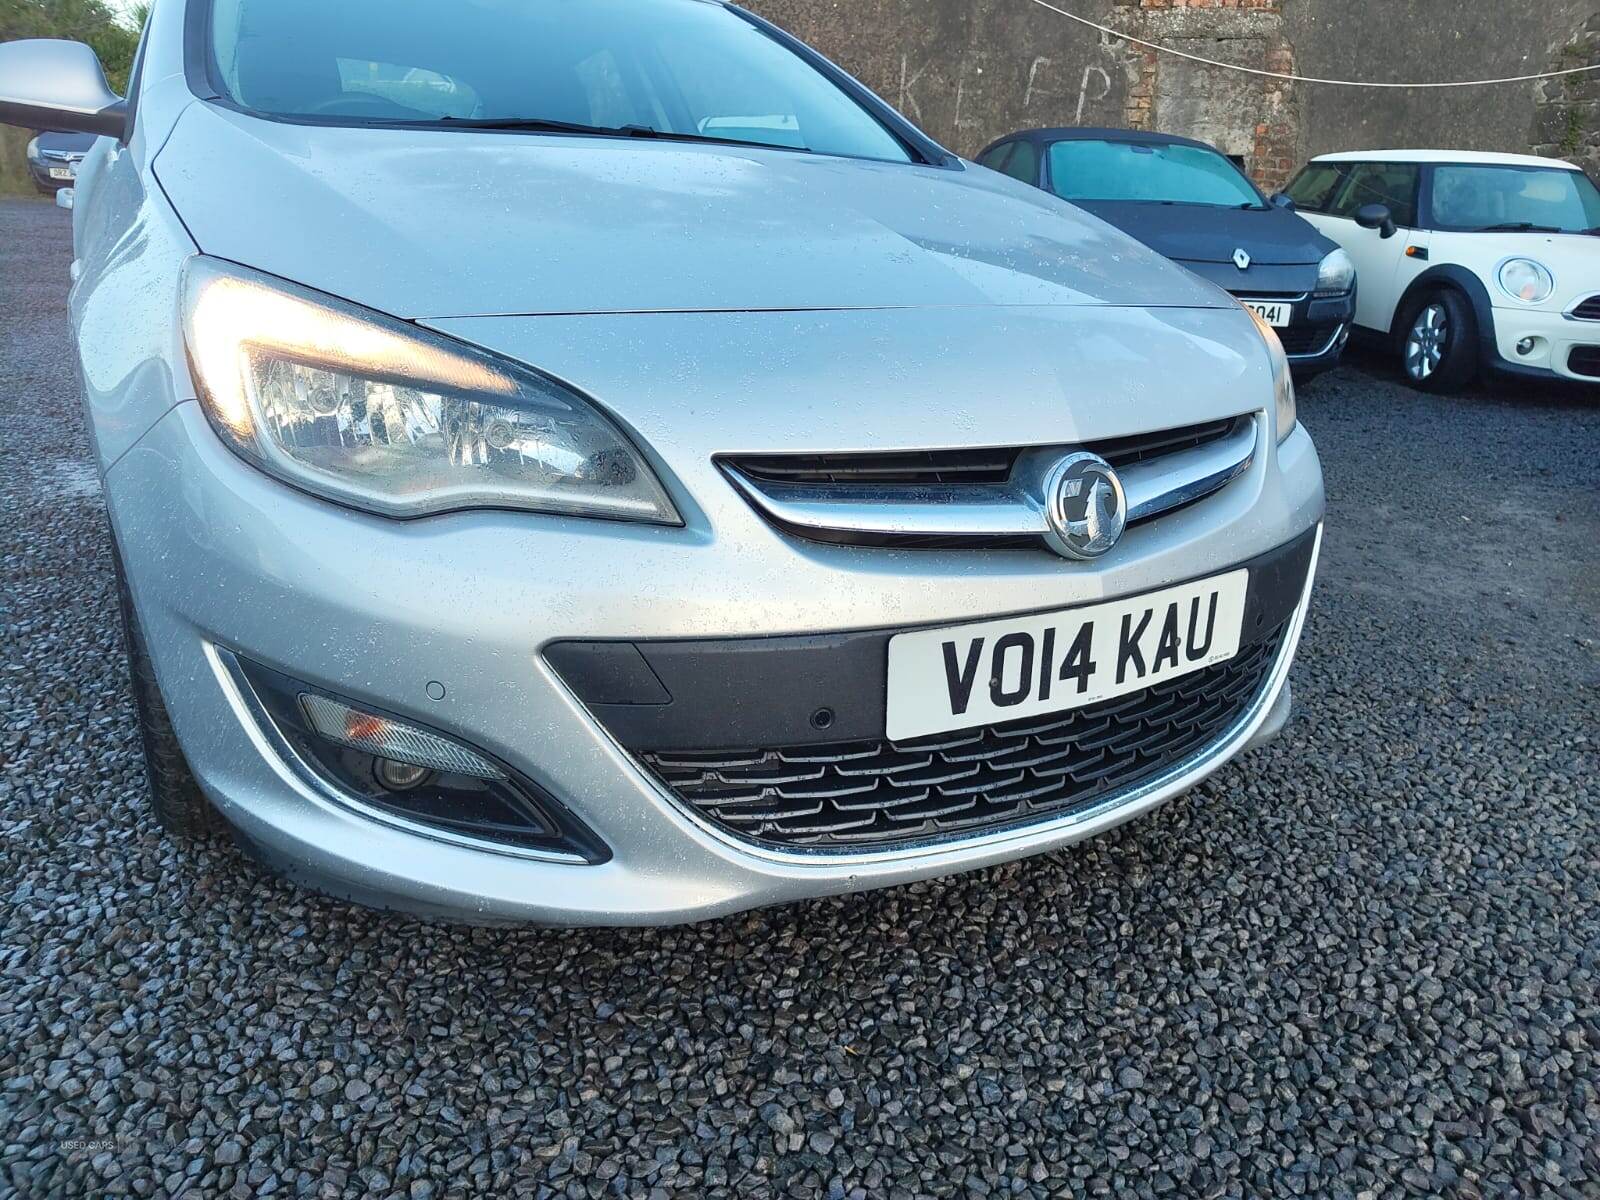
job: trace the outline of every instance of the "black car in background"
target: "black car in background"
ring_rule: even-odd
[[[1356,269],[1346,253],[1297,214],[1286,195],[1267,200],[1236,164],[1210,145],[1181,137],[1124,130],[1070,128],[1021,131],[995,142],[978,157],[978,163],[1051,192],[1101,218],[1249,304],[1276,328],[1298,377],[1306,379],[1337,364],[1348,340],[1355,307]]]
[[[29,142],[26,153],[29,171],[37,188],[43,192],[52,192],[75,185],[78,166],[96,139],[96,135],[72,132],[42,131]]]

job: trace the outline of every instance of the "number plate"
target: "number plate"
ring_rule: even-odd
[[[70,180],[74,179],[74,173],[71,168],[63,167],[51,167],[48,169],[49,177],[54,180]]]
[[[1281,328],[1288,327],[1292,322],[1292,306],[1285,303],[1268,303],[1245,301],[1246,306],[1253,310],[1274,328]]]
[[[1231,660],[1239,653],[1249,578],[1248,569],[1126,600],[1054,613],[901,635],[890,640],[888,660],[887,737],[899,741],[1067,711],[1112,699]]]

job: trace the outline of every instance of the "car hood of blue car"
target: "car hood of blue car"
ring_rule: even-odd
[[[491,132],[308,125],[250,117],[209,103],[188,107],[155,160],[155,175],[201,250],[406,318],[652,312],[1024,306],[1226,308],[1227,297],[1107,225],[1038,190],[979,168],[866,162],[766,148]]]
[[[1238,250],[1243,250],[1259,265],[1316,265],[1337,246],[1295,212],[1275,207],[1248,209],[1148,202],[1077,201],[1078,206],[1112,224],[1164,256],[1180,262],[1205,263],[1230,263]]]

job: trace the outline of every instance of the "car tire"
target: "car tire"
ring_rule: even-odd
[[[1399,327],[1398,346],[1401,368],[1409,385],[1424,391],[1442,393],[1463,390],[1475,380],[1479,370],[1479,332],[1476,316],[1471,305],[1462,294],[1452,289],[1443,289],[1426,294],[1410,307]]]
[[[159,824],[170,834],[187,839],[209,839],[225,830],[224,822],[197,784],[179,743],[158,686],[129,587],[120,552],[113,534],[112,553],[131,687],[136,709],[153,812]]]

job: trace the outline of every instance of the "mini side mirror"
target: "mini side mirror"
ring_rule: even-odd
[[[110,89],[95,51],[83,43],[56,39],[25,39],[0,44],[0,123],[31,128],[81,132],[120,138],[124,130],[126,110],[125,102]]]
[[[1354,218],[1357,224],[1364,228],[1380,231],[1380,237],[1386,240],[1395,236],[1397,232],[1397,227],[1390,210],[1387,206],[1379,203],[1373,203],[1362,207],[1355,213]]]
[[[54,197],[56,206],[63,209],[70,210],[74,208],[75,202],[75,188],[68,187],[57,190]]]
[[[1270,203],[1273,207],[1292,212],[1296,211],[1296,204],[1292,197],[1284,192],[1279,192],[1270,197]]]

